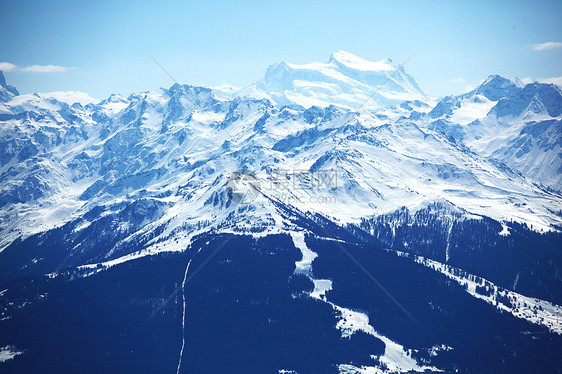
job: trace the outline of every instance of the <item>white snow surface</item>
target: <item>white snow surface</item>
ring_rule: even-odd
[[[8,346],[0,347],[0,364],[13,359],[17,356],[24,353],[24,352],[11,345],[6,345]]]

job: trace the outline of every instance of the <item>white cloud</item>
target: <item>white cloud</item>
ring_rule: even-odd
[[[473,85],[467,85],[465,89],[466,92],[469,92],[475,89],[477,87]]]
[[[525,84],[529,84],[535,82],[544,83],[555,84],[562,87],[562,77],[557,77],[541,78],[535,79],[528,77],[524,78],[520,80]]]
[[[551,78],[546,78],[541,80],[542,83],[550,83],[558,85],[562,87],[562,77],[549,77]]]
[[[70,69],[77,69],[74,67],[68,67],[53,65],[34,65],[23,67],[18,66],[14,64],[7,62],[0,62],[0,70],[5,72],[12,71],[16,71],[36,73],[47,73],[64,72]]]
[[[457,77],[459,78],[453,78],[446,81],[446,83],[457,84],[463,84],[465,83],[465,79],[461,77]]]
[[[0,71],[4,71],[8,72],[9,71],[13,71],[17,69],[17,65],[12,64],[7,62],[0,62]]]
[[[553,49],[562,48],[562,42],[544,42],[546,43],[533,44],[532,47],[533,49],[538,51],[547,50]]]
[[[20,67],[21,71],[28,72],[43,73],[64,72],[70,69],[66,67],[53,65],[31,65],[33,66],[29,66],[21,68]]]

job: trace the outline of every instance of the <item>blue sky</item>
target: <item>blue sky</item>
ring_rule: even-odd
[[[440,96],[463,92],[469,86],[475,85],[491,74],[532,79],[562,77],[562,1],[433,1],[426,3],[415,1],[231,1],[175,1],[162,3],[135,1],[22,1],[2,0],[1,4],[2,18],[0,25],[0,64],[9,83],[14,85],[23,93],[69,90],[86,92],[100,100],[115,92],[125,94],[170,86],[174,83],[146,54],[151,53],[180,83],[212,86],[226,83],[243,87],[261,78],[268,65],[284,60],[295,63],[326,61],[334,50],[345,50],[369,60],[379,60],[388,57],[400,63],[416,52],[405,68],[429,96]]]

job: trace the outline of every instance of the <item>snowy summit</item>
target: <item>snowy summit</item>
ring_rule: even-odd
[[[249,86],[235,92],[219,90],[221,94],[229,96],[247,96],[260,99],[265,98],[278,105],[297,105],[307,108],[314,106],[325,107],[332,105],[353,109],[361,107],[372,109],[391,106],[406,101],[412,101],[416,100],[428,103],[428,99],[412,77],[405,72],[402,66],[394,63],[389,59],[373,62],[344,51],[337,51],[331,55],[327,63],[315,62],[302,65],[284,62],[280,62],[269,66],[263,78],[255,84]]]

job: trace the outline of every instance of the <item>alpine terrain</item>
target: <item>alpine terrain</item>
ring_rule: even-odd
[[[562,89],[555,84],[531,83],[491,75],[470,92],[437,100],[427,97],[403,66],[388,60],[372,62],[339,50],[325,63],[295,64],[280,62],[269,67],[261,81],[241,89],[212,88],[175,84],[167,89],[122,96],[115,94],[102,101],[73,99],[73,94],[20,94],[0,76],[0,373],[299,373],[562,373]]]

